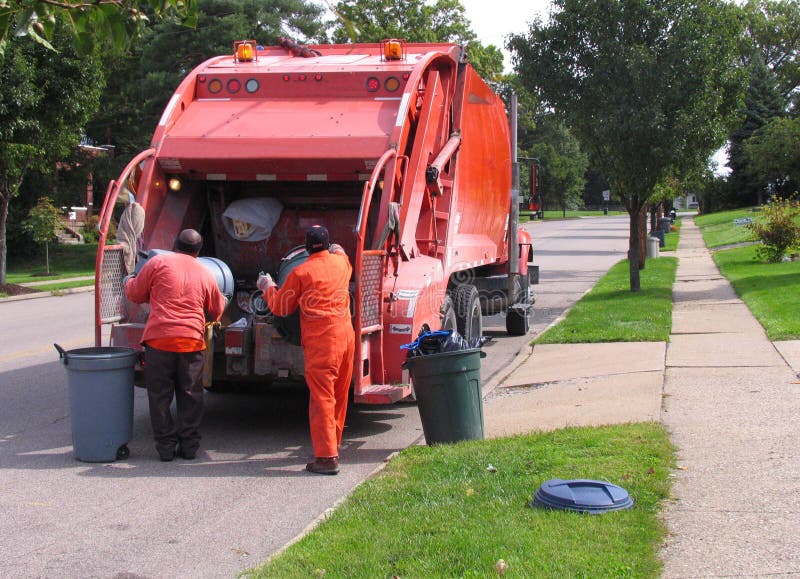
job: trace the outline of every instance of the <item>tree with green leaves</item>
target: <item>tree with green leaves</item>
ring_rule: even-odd
[[[737,205],[744,206],[762,202],[763,184],[756,176],[755,172],[750,169],[750,160],[746,150],[746,144],[753,134],[772,120],[783,115],[786,102],[779,92],[774,74],[765,63],[756,58],[749,65],[749,83],[746,91],[744,103],[740,110],[742,121],[729,135],[728,166],[731,170],[729,181],[731,190],[730,197],[738,201]]]
[[[746,61],[759,60],[773,72],[777,90],[787,104],[800,85],[800,4],[795,0],[748,0],[744,6],[746,18],[746,38],[750,45],[745,55]]]
[[[500,49],[492,45],[484,46],[478,42],[459,0],[438,0],[431,2],[420,0],[341,0],[332,7],[337,18],[332,31],[333,41],[339,43],[351,42],[355,43],[378,42],[388,38],[396,38],[412,42],[432,43],[441,42],[451,42],[467,46],[467,54],[472,65],[481,76],[488,81],[497,81],[503,71],[503,57]]]
[[[62,32],[55,35],[53,44],[59,51],[58,55],[40,45],[33,45],[20,37],[9,38],[5,53],[0,58],[0,285],[6,284],[6,230],[9,204],[18,195],[24,180],[30,171],[53,172],[57,162],[66,156],[80,141],[83,127],[89,118],[97,109],[104,81],[96,56],[90,55],[79,56],[72,45],[70,37]]]
[[[187,73],[208,58],[232,52],[234,40],[253,39],[264,45],[276,44],[280,36],[288,36],[303,42],[320,42],[325,40],[325,25],[322,19],[322,9],[318,4],[305,0],[199,0],[196,18],[197,25],[193,30],[172,21],[159,22],[143,35],[142,41],[129,55],[113,56],[107,61],[108,87],[103,97],[106,106],[94,116],[87,129],[88,134],[95,143],[115,144],[117,156],[122,164],[147,146],[168,100]]]
[[[800,190],[800,117],[792,118],[779,118],[774,119],[756,131],[745,144],[745,151],[749,161],[748,169],[760,183],[764,184],[764,188],[782,197],[787,197]]]
[[[608,177],[613,194],[622,200],[630,216],[629,262],[631,291],[640,290],[639,270],[644,264],[645,209],[657,185],[671,175],[679,175],[706,162],[711,153],[723,143],[746,83],[741,67],[737,67],[742,26],[739,8],[722,0],[608,0],[600,4],[592,0],[555,0],[549,22],[533,21],[528,34],[514,36],[509,43],[517,72],[525,85],[563,116],[590,156],[593,166]]]
[[[585,176],[588,166],[588,156],[580,149],[580,144],[564,124],[552,112],[537,117],[536,126],[529,137],[532,142],[524,152],[524,156],[533,157],[539,160],[541,169],[541,192],[547,204],[551,207],[560,207],[565,214],[566,210],[579,208],[581,201],[581,197],[585,184]]]
[[[758,130],[776,118],[783,116],[791,109],[793,97],[798,94],[800,83],[800,5],[794,0],[750,0],[744,4],[745,28],[742,62],[751,72],[745,102],[740,113],[742,120],[729,134],[728,166],[731,170],[727,185],[728,192],[726,196],[734,206],[750,205],[763,202],[764,182],[757,177],[757,171],[750,169],[746,147],[747,140]]]
[[[46,274],[50,275],[49,258],[49,243],[57,238],[57,231],[61,224],[61,215],[59,209],[53,206],[49,197],[42,197],[30,211],[28,217],[24,225],[25,229],[30,233],[35,242],[44,245],[45,251]]]
[[[119,52],[127,49],[133,39],[138,37],[151,19],[173,18],[192,28],[196,14],[196,0],[0,0],[0,55],[5,49],[9,38],[27,36],[42,45],[56,50],[52,42],[59,30],[71,32],[74,37],[74,45],[80,53],[91,53],[98,44]]]

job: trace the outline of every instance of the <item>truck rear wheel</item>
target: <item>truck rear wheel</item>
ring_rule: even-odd
[[[478,290],[474,285],[458,285],[452,293],[456,313],[457,329],[459,333],[471,343],[476,342],[482,335],[482,316]]]
[[[525,276],[517,276],[514,288],[514,302],[508,308],[506,315],[506,328],[509,335],[519,336],[527,334],[530,330],[530,317],[531,307],[529,295],[529,287],[523,287],[521,279],[527,280],[527,275]]]
[[[519,336],[527,334],[530,330],[530,323],[529,306],[525,305],[521,305],[517,306],[513,306],[508,309],[506,317],[506,328],[509,335]]]

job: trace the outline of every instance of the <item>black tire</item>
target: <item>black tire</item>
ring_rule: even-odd
[[[527,275],[525,276],[517,276],[514,287],[513,298],[513,302],[506,312],[506,330],[509,335],[519,336],[527,334],[530,330],[530,318],[532,310],[529,303],[528,292],[529,288],[523,287],[523,280],[527,280]]]
[[[457,330],[457,317],[452,297],[447,293],[440,309],[440,314],[441,330]]]
[[[130,457],[130,451],[127,445],[122,445],[117,449],[116,456],[116,460],[124,460]]]
[[[475,342],[482,337],[482,315],[478,291],[476,287],[472,285],[458,285],[452,293],[456,315],[457,325],[457,330],[467,341],[471,343]]]
[[[506,316],[506,327],[508,335],[519,336],[527,334],[530,330],[530,319],[529,306],[517,308],[513,307],[508,309]]]

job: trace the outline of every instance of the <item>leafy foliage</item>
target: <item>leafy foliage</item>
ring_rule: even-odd
[[[57,208],[53,206],[50,199],[43,196],[31,210],[27,219],[24,225],[25,229],[32,235],[34,241],[45,246],[46,266],[47,273],[50,273],[49,260],[49,253],[48,244],[56,238],[57,234],[57,229],[60,224],[60,212]]]
[[[761,183],[773,188],[776,193],[784,196],[796,192],[800,184],[800,117],[791,119],[777,117],[755,132],[745,145],[745,149],[750,162],[748,170],[759,178]]]
[[[321,6],[304,0],[198,0],[197,27],[194,31],[170,20],[156,24],[130,54],[107,58],[108,87],[103,97],[106,106],[92,120],[86,133],[96,142],[113,144],[120,161],[99,179],[103,182],[116,177],[124,164],[134,155],[146,148],[167,102],[186,74],[206,59],[231,52],[234,40],[255,39],[264,44],[275,44],[281,35],[309,41],[324,40],[324,25],[321,19]]]
[[[564,117],[591,158],[592,166],[606,175],[615,194],[623,200],[631,218],[630,257],[630,284],[633,291],[639,290],[639,269],[642,265],[643,211],[656,185],[669,176],[677,176],[704,164],[712,152],[723,143],[743,92],[745,76],[737,65],[742,26],[738,8],[720,0],[689,2],[685,0],[612,0],[599,4],[591,0],[556,0],[549,22],[533,21],[528,34],[511,37],[514,64],[524,84]]]
[[[25,226],[37,243],[44,244],[56,239],[56,233],[61,221],[59,209],[52,205],[51,200],[47,197],[42,197],[30,211]]]
[[[466,45],[470,62],[482,77],[491,81],[498,80],[503,71],[503,58],[500,49],[492,45],[484,46],[479,43],[466,17],[464,8],[458,0],[437,0],[431,3],[420,0],[341,0],[335,4],[334,11],[338,19],[333,28],[332,35],[334,42],[379,42],[387,38],[397,38],[412,42],[449,42]]]
[[[747,226],[762,243],[756,250],[756,255],[767,262],[774,263],[780,262],[789,249],[797,247],[800,242],[800,203],[796,196],[789,198],[777,198],[773,199],[762,207],[760,218]]]
[[[80,53],[91,54],[97,45],[104,45],[119,53],[128,48],[132,39],[138,37],[151,18],[173,18],[181,21],[188,26],[194,26],[197,8],[197,0],[61,0],[0,0],[0,56],[5,49],[10,37],[27,36],[49,49],[57,49],[53,42],[60,31],[68,30],[73,34],[75,46]]]
[[[746,36],[754,50],[752,58],[760,60],[773,73],[779,93],[786,103],[800,85],[800,33],[800,4],[795,0],[749,0],[744,6],[747,19]]]
[[[56,161],[63,159],[80,141],[83,126],[99,105],[99,96],[104,84],[104,78],[95,55],[79,55],[70,41],[70,37],[63,33],[56,33],[54,42],[61,52],[56,59],[51,50],[39,45],[32,46],[23,39],[16,37],[9,39],[6,52],[0,59],[0,284],[5,283],[6,267],[6,228],[9,204],[20,192],[26,177],[34,170],[46,173],[55,171]]]
[[[797,33],[800,28],[800,5],[794,0],[749,0],[743,7],[746,25],[741,59],[750,72],[750,81],[747,91],[745,104],[741,111],[742,120],[729,135],[729,165],[731,173],[725,188],[720,191],[729,201],[720,205],[742,206],[760,203],[765,192],[764,180],[751,165],[750,151],[746,143],[754,133],[775,119],[783,116],[792,108],[792,100],[797,98],[800,81],[800,37]]]
[[[588,165],[588,158],[580,148],[580,144],[564,124],[551,113],[539,117],[535,128],[531,133],[532,145],[524,152],[529,156],[537,158],[541,164],[541,187],[546,203],[550,208],[557,207],[564,211],[577,208],[581,203],[581,196],[585,182],[584,178]]]
[[[785,102],[778,92],[774,75],[762,61],[757,59],[749,66],[750,80],[746,91],[744,103],[740,110],[740,114],[743,119],[738,127],[729,134],[729,150],[730,184],[733,196],[739,200],[739,205],[748,204],[756,204],[764,190],[763,182],[757,179],[750,166],[751,159],[745,145],[749,138],[758,130],[783,113]]]

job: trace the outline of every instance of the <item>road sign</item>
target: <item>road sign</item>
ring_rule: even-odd
[[[610,190],[604,190],[602,193],[604,202],[605,201],[609,201],[610,199]]]

